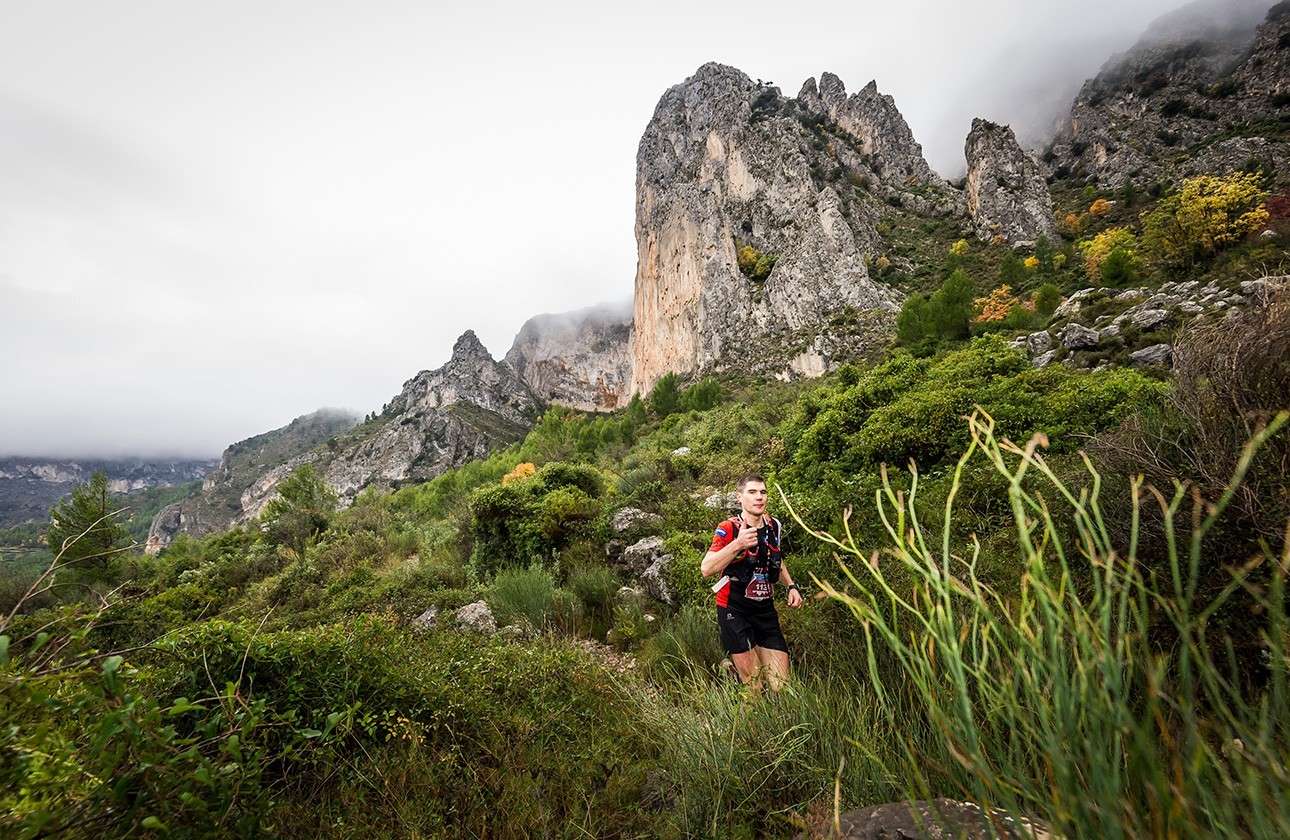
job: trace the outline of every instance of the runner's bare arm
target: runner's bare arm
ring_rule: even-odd
[[[703,558],[701,565],[701,573],[705,578],[720,573],[735,559],[739,552],[753,548],[757,545],[757,530],[753,528],[744,528],[729,544],[717,551],[708,551]]]

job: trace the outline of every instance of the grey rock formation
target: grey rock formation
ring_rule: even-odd
[[[740,509],[740,504],[737,492],[731,491],[729,492],[716,492],[707,497],[704,501],[705,507],[725,512],[728,511],[736,511]]]
[[[1054,318],[1065,318],[1073,316],[1080,312],[1084,301],[1091,296],[1098,290],[1091,288],[1088,288],[1077,291],[1068,298],[1058,307],[1054,313]]]
[[[1041,236],[1054,243],[1060,240],[1051,200],[1043,172],[1038,162],[1020,147],[1011,128],[976,118],[965,143],[967,166],[967,208],[979,238],[989,240],[999,235],[1008,246],[1032,246]]]
[[[179,530],[194,536],[220,532],[255,519],[276,494],[276,485],[304,464],[312,464],[346,504],[368,486],[388,488],[412,481],[425,481],[524,437],[544,405],[507,364],[495,361],[471,330],[456,341],[451,359],[441,368],[419,372],[379,414],[354,427],[356,418],[346,415],[310,415],[285,428],[229,447],[221,464],[207,479],[200,496],[183,502],[179,511],[162,511],[166,523],[179,522]],[[164,547],[173,535],[162,523],[156,527],[157,544]],[[282,434],[298,425],[310,432],[290,436]]]
[[[941,180],[930,168],[923,157],[921,149],[891,96],[878,93],[876,81],[872,80],[858,93],[848,97],[842,80],[832,73],[823,72],[817,91],[814,78],[805,82],[797,100],[810,117],[825,117],[856,142],[858,153],[872,160],[874,173],[889,183],[910,185],[941,184]]]
[[[323,475],[344,498],[351,498],[368,485],[391,487],[407,481],[424,481],[522,438],[533,425],[543,404],[509,366],[494,360],[472,331],[467,331],[456,342],[451,359],[439,369],[421,372],[408,381],[379,418],[358,428],[346,445],[327,460]]]
[[[1060,331],[1058,338],[1067,349],[1085,349],[1096,347],[1101,340],[1098,331],[1076,323],[1071,323]]]
[[[435,606],[431,606],[413,620],[411,624],[413,630],[423,632],[431,630],[436,627],[439,613],[439,608]]]
[[[1131,366],[1140,367],[1156,365],[1167,365],[1172,363],[1173,352],[1172,346],[1166,343],[1160,343],[1141,349],[1130,354]]]
[[[1047,351],[1036,356],[1032,360],[1032,365],[1036,368],[1042,368],[1046,367],[1054,361],[1061,352],[1060,348]]]
[[[497,632],[497,625],[493,614],[487,602],[481,600],[464,606],[458,609],[454,617],[457,626],[464,631],[491,635]]]
[[[644,530],[661,528],[663,524],[662,518],[656,514],[651,513],[635,508],[625,508],[615,513],[610,522],[610,526],[613,531],[620,534]]]
[[[638,261],[634,301],[633,384],[643,394],[666,372],[692,373],[738,366],[760,373],[790,377],[824,373],[838,356],[862,353],[886,342],[902,296],[869,276],[868,260],[886,250],[875,226],[890,207],[881,197],[927,203],[938,196],[944,212],[952,212],[956,198],[931,174],[894,104],[871,87],[848,99],[837,78],[825,74],[821,91],[808,82],[799,100],[790,99],[728,66],[708,64],[663,95],[640,141],[637,158],[636,230]],[[766,258],[762,273],[741,273],[737,253],[745,245]],[[829,329],[830,316],[850,309],[854,315],[847,330]]]
[[[1038,355],[1047,352],[1053,348],[1054,341],[1052,335],[1046,331],[1041,331],[1029,335],[1025,339],[1025,344],[1028,351],[1031,355]]]
[[[638,578],[644,574],[646,570],[656,559],[664,554],[663,547],[663,541],[659,536],[643,538],[625,549],[621,557],[621,562],[631,575]]]
[[[1269,134],[1265,128],[1283,116],[1288,83],[1290,15],[1284,2],[1274,6],[1260,25],[1266,3],[1193,3],[1158,21],[1133,49],[1109,61],[1099,74],[1085,84],[1073,104],[1069,122],[1044,160],[1054,178],[1071,177],[1095,181],[1101,190],[1118,189],[1131,180],[1141,188],[1163,180],[1176,182],[1189,173],[1225,174],[1244,165],[1252,157],[1261,159],[1272,172],[1286,173],[1290,147],[1276,132]]]
[[[1161,325],[1169,319],[1170,314],[1166,309],[1142,309],[1135,311],[1129,317],[1132,324],[1139,329],[1144,331],[1153,329]]]
[[[660,554],[654,558],[650,564],[641,575],[641,582],[652,598],[675,607],[678,599],[677,593],[668,578],[668,573],[674,562],[674,556],[670,554]]]
[[[526,321],[504,359],[534,393],[542,399],[587,411],[609,411],[622,406],[632,395],[631,309],[629,305],[602,305],[569,313],[540,315]]]

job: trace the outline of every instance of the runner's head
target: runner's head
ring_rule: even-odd
[[[767,490],[765,480],[761,475],[751,473],[741,478],[737,484],[738,496],[743,512],[753,516],[761,516],[765,510],[767,498]]]

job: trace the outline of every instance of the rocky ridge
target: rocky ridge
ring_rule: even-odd
[[[1285,140],[1290,116],[1290,79],[1286,46],[1290,43],[1290,2],[1283,0],[1262,16],[1266,3],[1238,3],[1240,14],[1233,17],[1231,4],[1197,4],[1158,22],[1134,48],[1108,62],[1101,72],[1083,86],[1072,107],[1069,121],[1043,159],[1051,178],[1080,177],[1107,189],[1120,189],[1129,181],[1143,188],[1163,181],[1175,183],[1190,174],[1223,174],[1255,160],[1272,171],[1285,171],[1290,162],[1290,147]]]
[[[346,503],[368,486],[387,488],[411,481],[425,481],[524,437],[543,405],[509,366],[493,359],[472,330],[457,339],[451,359],[441,368],[419,372],[379,414],[356,426],[350,417],[341,428],[328,428],[324,437],[301,438],[294,450],[279,449],[271,460],[259,455],[258,438],[231,447],[220,467],[208,479],[200,495],[164,509],[154,521],[148,544],[151,552],[164,547],[180,532],[195,536],[222,531],[256,518],[274,495],[278,483],[305,464],[313,464]],[[238,470],[236,456],[250,450],[262,460],[254,469]]]
[[[0,459],[0,529],[31,522],[46,522],[51,509],[77,485],[86,482],[95,471],[102,471],[107,475],[109,492],[122,494],[158,487],[173,487],[200,480],[216,467],[217,461],[209,459],[171,460],[119,459],[53,459],[12,457]]]

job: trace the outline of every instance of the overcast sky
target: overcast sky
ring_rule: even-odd
[[[1035,146],[1083,81],[1179,0],[929,0],[817,2],[797,7],[761,2],[432,2],[0,0],[0,455],[217,455],[227,444],[279,426],[322,405],[377,411],[418,371],[445,363],[457,336],[470,327],[498,359],[528,316],[630,298],[634,275],[634,169],[637,142],[661,94],[708,61],[726,62],[795,96],[804,79],[832,70],[854,92],[873,79],[893,96],[934,168],[950,178],[963,172],[962,145],[974,115],[1012,124]]]

